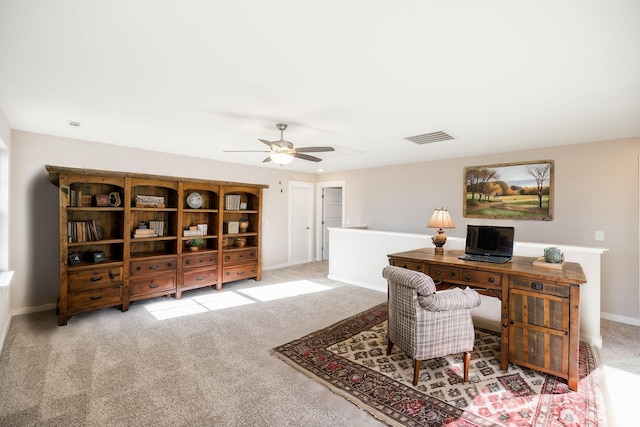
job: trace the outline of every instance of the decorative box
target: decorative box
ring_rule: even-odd
[[[235,234],[239,233],[239,221],[229,221],[224,223],[224,232],[227,234]]]
[[[165,201],[164,197],[158,196],[136,195],[136,207],[146,207],[165,208]]]

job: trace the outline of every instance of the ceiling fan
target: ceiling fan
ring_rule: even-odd
[[[261,139],[258,140],[270,147],[270,151],[244,150],[224,151],[227,152],[260,152],[271,153],[262,162],[268,162],[272,161],[277,164],[284,165],[291,163],[294,157],[299,159],[317,162],[323,161],[321,160],[323,159],[303,153],[318,152],[326,152],[335,151],[333,147],[308,147],[294,148],[293,143],[283,140],[283,132],[287,129],[288,125],[284,123],[279,123],[275,125],[281,133],[280,140],[272,141]]]

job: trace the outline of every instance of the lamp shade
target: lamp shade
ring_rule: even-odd
[[[285,153],[272,153],[270,156],[271,160],[275,163],[279,165],[285,165],[290,164],[293,160],[293,156],[289,154]]]
[[[437,228],[441,229],[456,228],[450,216],[448,211],[442,207],[435,209],[428,223],[427,228]]]

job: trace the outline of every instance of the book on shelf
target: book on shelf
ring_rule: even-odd
[[[93,220],[83,221],[77,221],[73,220],[68,222],[67,236],[69,243],[78,242],[86,242],[102,240],[102,227]]]
[[[164,236],[165,222],[166,221],[160,220],[150,220],[149,223],[149,229],[153,230],[154,232],[158,234],[158,236]]]
[[[240,209],[241,197],[240,195],[232,194],[228,194],[226,195],[225,196],[225,209],[228,210],[238,210]]]
[[[183,237],[190,237],[203,236],[205,235],[202,230],[183,230]]]

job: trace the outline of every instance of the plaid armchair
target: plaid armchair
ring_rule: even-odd
[[[414,360],[414,373],[413,384],[417,386],[421,361],[444,356],[464,351],[464,382],[468,382],[468,374],[475,335],[470,308],[480,305],[480,295],[470,288],[438,292],[431,277],[423,273],[388,265],[383,271],[383,276],[388,282],[388,308],[389,312],[387,356],[391,353],[394,344]]]

